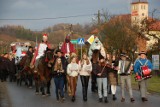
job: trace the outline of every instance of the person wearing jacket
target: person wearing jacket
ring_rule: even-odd
[[[69,77],[69,84],[70,82],[69,86],[71,91],[71,95],[72,97],[71,101],[74,102],[76,98],[75,99],[75,94],[77,85],[77,81],[80,67],[79,66],[76,62],[77,60],[78,59],[74,56],[71,57],[71,62],[72,63],[68,64],[67,69],[67,73]]]
[[[139,53],[140,57],[140,58],[135,61],[134,70],[134,74],[135,72],[136,76],[140,76],[142,71],[141,70],[141,66],[145,66],[144,65],[148,66],[149,70],[151,71],[153,68],[153,66],[151,62],[150,63],[150,59],[149,61],[146,56],[146,52],[143,51]],[[146,94],[147,90],[147,80],[145,79],[140,81],[139,80],[140,89],[141,97],[143,102],[146,101],[148,101],[147,97],[146,99],[147,95],[147,92]]]
[[[54,75],[54,79],[56,91],[55,90],[56,94],[56,97],[58,102],[60,98],[59,97],[61,97],[62,101],[64,101],[64,89],[63,91],[64,87],[64,78],[63,74],[64,76],[64,71],[62,62],[61,58],[57,58],[56,61],[55,66],[54,64],[54,69],[53,73]],[[59,90],[60,92],[60,96],[59,95]]]
[[[103,97],[104,97],[105,104],[106,103],[108,103],[107,94],[107,68],[108,70],[107,65],[105,62],[105,59],[103,58],[102,57],[99,61],[99,63],[96,71],[97,79],[98,90],[99,102],[102,102],[103,101]],[[103,88],[103,96],[102,94],[102,86]]]
[[[131,82],[131,76],[132,72],[131,72],[133,69],[131,61],[127,59],[128,55],[127,57],[126,53],[121,53],[120,57],[122,58],[119,60],[118,70],[119,76],[120,74],[121,89],[121,93],[122,99],[121,97],[121,102],[125,102],[125,83],[128,88],[130,99],[131,102],[134,102],[135,101],[133,97],[132,87]]]
[[[82,89],[83,99],[85,101],[87,101],[87,94],[88,88],[88,84],[92,69],[92,65],[91,62],[87,56],[87,54],[85,53],[83,53],[83,56],[81,61],[80,62],[81,69],[80,72],[79,72],[82,85]]]
[[[64,57],[62,52],[60,51],[62,50],[57,50],[56,53],[55,61],[57,58],[60,58],[62,62],[63,67],[62,65],[64,72],[64,76],[63,74],[64,78],[64,85],[66,93],[67,91],[67,68],[68,62],[66,58]],[[55,64],[56,63],[52,64],[55,65]]]

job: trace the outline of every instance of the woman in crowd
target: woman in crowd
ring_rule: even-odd
[[[117,72],[119,72],[115,69],[118,65],[118,59],[117,61],[114,55],[112,58],[112,69],[109,70],[108,75],[109,79],[108,77],[109,81],[110,86],[111,85],[110,89],[111,87],[111,91],[113,96],[113,100],[115,101],[117,99],[115,95],[116,93],[118,81],[118,76]]]
[[[64,75],[63,77],[64,73],[63,65],[61,59],[62,58],[57,58],[56,61],[54,68],[54,72],[53,70],[54,74],[53,72],[54,76],[54,79],[56,91],[56,97],[58,102],[60,98],[59,97],[61,97],[62,101],[64,101],[64,89],[63,91],[64,87]],[[59,95],[59,89],[60,91],[60,96]]]
[[[77,59],[75,56],[71,56],[71,62],[72,63],[68,64],[67,69],[67,73],[69,77],[69,82],[70,84],[69,85],[71,92],[72,99],[71,99],[73,103],[75,100],[75,95],[77,84],[78,75],[79,71],[79,66],[76,62],[76,58]]]
[[[92,65],[91,62],[87,56],[87,55],[88,54],[84,53],[81,61],[80,62],[81,69],[79,73],[80,73],[80,77],[82,85],[82,89],[83,99],[85,101],[87,101],[87,96],[88,84],[92,69]]]

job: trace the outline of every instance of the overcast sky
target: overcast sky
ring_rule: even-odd
[[[88,15],[90,16],[60,19],[44,20],[0,20],[0,26],[9,25],[21,25],[27,28],[34,30],[42,30],[42,29],[55,24],[62,23],[70,23],[74,24],[78,23],[82,24],[87,23],[92,21],[92,20],[95,16],[89,14],[96,14],[98,10],[108,10],[110,13],[115,14],[121,14],[130,13],[130,4],[131,0],[0,0],[0,19],[30,19],[47,18],[64,17],[69,16],[84,15]],[[157,14],[160,14],[160,0],[148,0],[150,4],[149,5],[149,9],[150,13],[153,9],[158,9]]]

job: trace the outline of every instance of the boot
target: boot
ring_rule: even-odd
[[[125,98],[123,98],[122,97],[121,102],[125,102]]]
[[[135,101],[134,98],[131,98],[130,101],[133,102]]]
[[[105,99],[105,103],[108,103],[108,100],[106,96]]]
[[[142,101],[144,102],[149,100],[148,99],[144,97],[142,97]]]
[[[102,102],[104,100],[101,98],[99,98],[99,102]]]
[[[83,101],[87,101],[87,91],[86,87],[83,87]]]
[[[116,96],[114,94],[113,97],[113,101],[117,100]]]
[[[75,100],[75,96],[72,96],[72,97],[71,101],[74,102]]]

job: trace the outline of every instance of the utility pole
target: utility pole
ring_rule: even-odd
[[[98,10],[98,16],[97,14],[98,20],[98,25],[100,25],[100,10]]]

